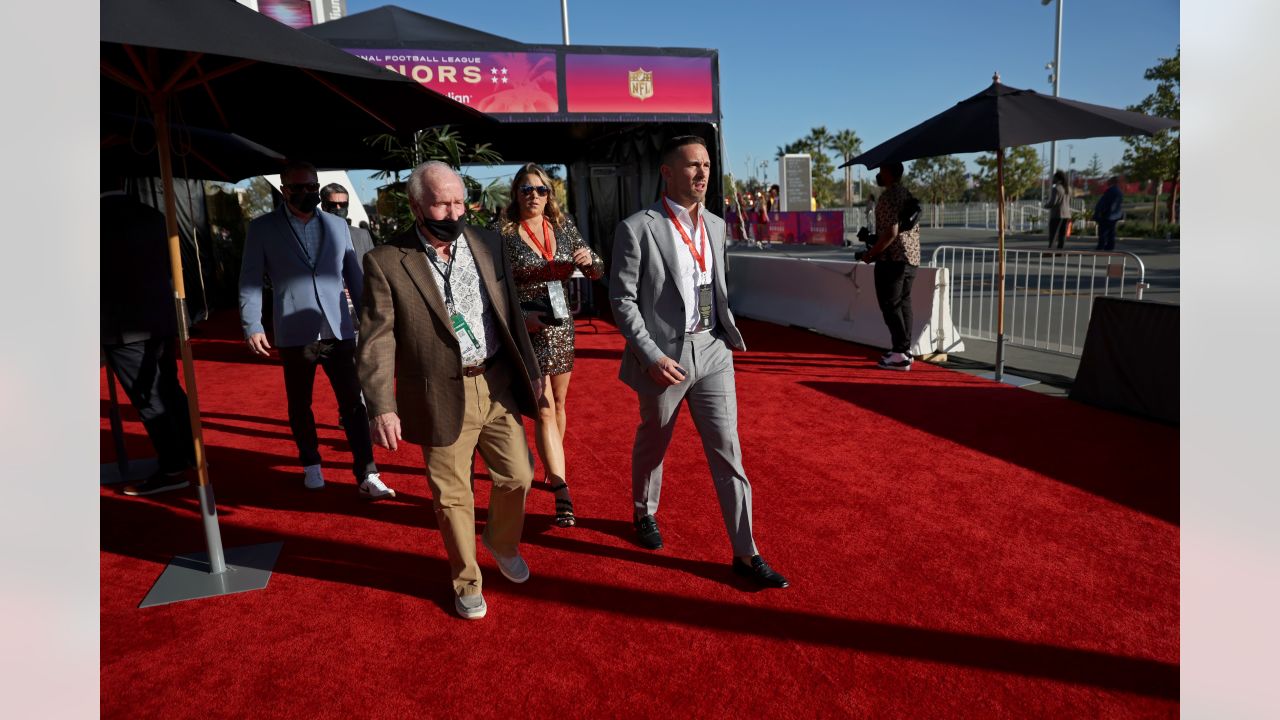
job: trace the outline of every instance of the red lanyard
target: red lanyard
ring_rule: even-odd
[[[700,252],[695,246],[692,240],[676,217],[669,205],[669,201],[664,196],[663,206],[669,218],[678,231],[682,239],[696,260],[701,272],[706,272],[705,261],[706,239],[707,233],[704,218],[700,215],[699,222],[702,229],[702,251]],[[697,229],[695,226],[695,233]]]
[[[543,238],[540,242],[524,220],[521,221],[521,225],[535,245],[545,260],[550,263],[553,259],[554,253],[551,249],[550,229],[544,215],[543,219]]]

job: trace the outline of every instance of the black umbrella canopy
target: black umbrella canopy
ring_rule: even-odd
[[[438,124],[487,125],[494,121],[411,80],[360,59],[230,0],[101,0],[101,108],[104,113],[144,115],[148,96],[163,94],[173,123],[239,134],[295,158],[310,159],[322,167],[400,169],[363,141],[365,137],[388,132],[407,138],[413,131]]]
[[[286,160],[285,155],[235,134],[171,124],[171,167],[174,177],[234,182],[251,176],[280,173]],[[100,159],[103,172],[130,177],[155,177],[159,175],[158,149],[155,127],[150,119],[111,113],[102,115]]]
[[[874,169],[887,162],[972,152],[993,152],[1001,148],[1029,145],[1055,140],[1138,135],[1148,135],[1179,126],[1176,121],[1124,110],[1041,94],[1034,91],[1007,87],[996,80],[991,86],[945,111],[859,155],[840,167],[858,164]]]

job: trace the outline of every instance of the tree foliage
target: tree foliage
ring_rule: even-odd
[[[937,204],[959,200],[968,188],[968,178],[963,161],[953,156],[942,156],[931,158],[924,158],[914,162],[904,178],[912,192],[924,202]]]
[[[1003,178],[1006,199],[1010,201],[1020,199],[1029,191],[1038,187],[1044,172],[1044,167],[1035,148],[1031,146],[1020,146],[1007,149],[1005,153]],[[987,153],[977,158],[975,162],[981,169],[978,179],[979,196],[989,201],[998,201],[998,178],[997,159],[995,153]]]
[[[1150,137],[1140,136],[1124,137],[1124,141],[1128,147],[1125,151],[1121,165],[1129,179],[1154,180],[1176,179],[1179,175],[1180,161],[1179,131],[1175,128]],[[1157,65],[1146,70],[1143,78],[1156,82],[1156,90],[1139,103],[1128,107],[1128,110],[1179,120],[1180,110],[1180,47],[1174,57],[1160,59]]]
[[[827,147],[837,154],[837,158],[841,164],[848,163],[861,152],[861,140],[853,130],[847,129],[839,131],[832,135]],[[843,167],[844,177],[844,207],[850,207],[853,203],[853,194],[852,167]]]
[[[241,197],[241,207],[244,217],[252,219],[269,212],[274,209],[273,194],[274,190],[270,183],[263,177],[255,177],[250,180]]]
[[[1099,155],[1095,152],[1088,166],[1083,169],[1084,176],[1091,179],[1096,179],[1101,177],[1103,173],[1103,169]]]
[[[832,135],[825,126],[812,127],[809,134],[783,146],[777,147],[776,156],[780,158],[783,154],[807,154],[811,156],[813,188],[819,207],[834,207],[839,204],[845,192],[841,182],[834,179],[835,163],[828,152],[833,150],[845,158],[844,149],[852,143],[856,148],[850,158],[860,152],[860,141],[852,130],[842,130]]]
[[[1169,201],[1168,222],[1175,222],[1176,198],[1180,176],[1180,138],[1178,129],[1174,128],[1159,133],[1152,137],[1136,136],[1122,138],[1128,147],[1124,153],[1120,168],[1129,179],[1154,180],[1157,203],[1162,180],[1174,180],[1174,192]],[[1180,46],[1174,56],[1169,58],[1160,58],[1157,65],[1146,70],[1143,78],[1156,83],[1156,90],[1139,103],[1126,109],[1152,115],[1179,120],[1180,112]],[[1153,223],[1157,222],[1153,214]]]
[[[417,132],[411,144],[406,145],[393,135],[380,135],[366,140],[370,145],[383,150],[386,157],[405,169],[412,169],[424,162],[433,160],[444,162],[460,173],[466,189],[468,200],[467,223],[479,225],[487,225],[506,202],[506,190],[503,183],[496,180],[485,186],[462,170],[463,166],[494,165],[502,162],[502,157],[486,143],[472,145],[466,142],[461,135],[446,125]],[[409,206],[405,182],[396,182],[384,187],[378,200],[378,210],[394,229],[411,227],[414,221]],[[383,170],[375,174],[375,179],[386,180],[396,178],[399,172]]]

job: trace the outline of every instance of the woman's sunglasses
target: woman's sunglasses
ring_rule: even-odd
[[[541,185],[537,186],[529,185],[522,185],[519,189],[521,193],[526,196],[536,192],[539,197],[546,197],[549,193],[549,187]]]

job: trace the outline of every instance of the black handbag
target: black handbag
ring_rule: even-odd
[[[546,325],[558,326],[564,324],[564,319],[555,318],[549,299],[540,299],[538,300],[520,302],[520,308],[527,314],[532,314],[537,316],[540,322]]]

